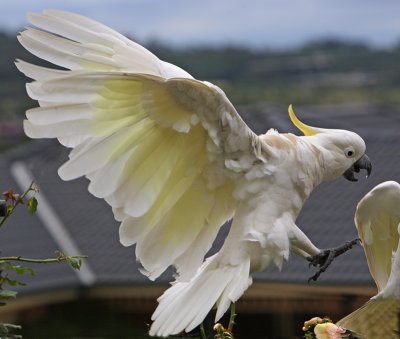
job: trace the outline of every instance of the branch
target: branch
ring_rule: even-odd
[[[9,263],[11,266],[10,261],[28,262],[33,263],[46,263],[65,262],[69,264],[73,269],[77,269],[78,270],[81,268],[82,260],[88,258],[86,255],[70,256],[65,255],[62,251],[57,253],[59,254],[57,258],[39,259],[24,258],[20,256],[18,256],[0,257],[0,263]]]
[[[79,259],[85,259],[89,257],[85,255],[81,255],[83,256],[62,256],[55,258],[41,259],[37,259],[25,258],[18,256],[0,257],[0,261],[18,261],[22,262],[39,263],[49,263],[67,261],[69,257],[70,258]]]
[[[14,203],[8,206],[3,217],[0,222],[0,228],[8,218],[13,212],[16,207],[20,204],[23,203],[23,200],[28,193],[32,191],[36,191],[36,190],[33,185],[35,184],[32,181],[28,188],[22,195],[15,198],[15,195],[12,194],[13,190],[11,189],[3,195],[6,195],[6,200],[11,199]]]

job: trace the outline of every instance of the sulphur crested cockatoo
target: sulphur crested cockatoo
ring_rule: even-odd
[[[363,197],[357,206],[355,217],[355,222],[366,256],[370,272],[378,289],[378,294],[372,298],[363,306],[338,322],[340,326],[360,334],[362,338],[369,339],[382,338],[386,339],[399,338],[400,326],[399,322],[400,310],[400,245],[399,241],[400,225],[400,184],[391,180],[378,185]]]
[[[177,268],[177,281],[159,299],[159,305],[152,318],[151,335],[164,336],[190,330],[199,325],[213,306],[217,305],[216,320],[223,315],[231,303],[236,301],[252,283],[250,272],[263,270],[272,263],[280,267],[291,250],[304,257],[316,256],[320,251],[294,223],[308,195],[321,181],[336,178],[344,174],[350,180],[356,180],[353,173],[365,167],[370,173],[371,165],[365,154],[365,144],[361,137],[350,131],[317,128],[308,126],[297,119],[291,107],[289,111],[291,120],[306,135],[280,134],[274,130],[261,135],[254,134],[241,118],[222,90],[211,83],[196,80],[183,69],[161,60],[144,48],[102,24],[75,14],[50,9],[40,14],[29,14],[29,20],[39,29],[27,28],[17,39],[32,54],[69,70],[46,69],[18,60],[17,67],[34,81],[26,85],[29,96],[39,102],[40,107],[28,110],[24,130],[31,138],[57,138],[61,144],[73,148],[66,163],[59,170],[59,175],[67,181],[84,175],[90,180],[89,191],[97,197],[104,198],[112,207],[116,219],[120,221],[120,242],[127,247],[136,243],[136,254],[149,278],[155,279],[171,265]],[[233,224],[221,250],[203,262],[222,223],[233,218]]]

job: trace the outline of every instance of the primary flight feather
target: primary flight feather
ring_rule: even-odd
[[[172,264],[177,270],[177,281],[159,298],[159,305],[154,314],[150,334],[162,336],[191,330],[201,322],[212,307],[217,304],[217,319],[241,296],[251,283],[251,272],[263,270],[272,263],[280,267],[291,251],[306,258],[321,252],[294,223],[310,192],[322,181],[343,175],[350,180],[355,180],[354,173],[365,167],[370,173],[371,165],[365,154],[365,144],[361,137],[350,131],[315,128],[300,122],[289,106],[290,119],[305,135],[281,134],[273,130],[258,136],[246,125],[221,89],[211,83],[197,80],[180,68],[159,59],[146,49],[107,27],[83,16],[56,10],[49,10],[39,14],[28,14],[29,20],[39,29],[29,28],[18,37],[21,44],[33,54],[67,70],[40,67],[21,61],[16,66],[33,81],[26,86],[29,96],[39,102],[40,107],[27,111],[24,127],[26,134],[33,138],[57,138],[63,145],[73,148],[66,163],[59,170],[60,176],[67,181],[84,175],[90,180],[89,191],[96,196],[105,199],[112,207],[116,219],[120,221],[120,241],[125,246],[136,244],[136,255],[148,277],[154,280]],[[220,252],[203,261],[222,223],[232,218],[233,224]]]

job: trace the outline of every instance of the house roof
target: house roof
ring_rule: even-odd
[[[83,178],[64,183],[57,175],[57,169],[67,158],[68,150],[51,140],[39,140],[3,154],[0,161],[0,185],[4,190],[11,186],[20,191],[25,189],[23,173],[31,175],[25,181],[34,180],[39,186],[39,212],[47,206],[42,216],[30,217],[23,208],[18,208],[0,231],[0,243],[1,255],[19,255],[36,258],[54,257],[54,250],[74,250],[66,254],[85,254],[90,257],[84,261],[84,272],[79,273],[60,264],[33,265],[37,277],[24,277],[20,279],[30,283],[20,291],[28,294],[42,291],[84,286],[125,285],[145,285],[151,282],[139,272],[139,265],[135,260],[133,247],[123,247],[118,240],[118,223],[114,219],[110,208],[103,200],[93,197],[87,190],[88,181]],[[358,236],[353,221],[356,204],[363,195],[378,183],[387,180],[400,180],[400,143],[400,107],[354,105],[325,107],[304,107],[295,110],[307,124],[321,127],[350,129],[358,133],[367,141],[367,153],[373,161],[373,173],[367,181],[362,177],[358,183],[353,183],[340,178],[323,184],[316,188],[302,210],[297,222],[299,226],[319,248],[333,247]],[[336,259],[329,269],[320,277],[318,285],[361,285],[372,286],[372,282],[361,246],[357,246],[348,253]],[[246,122],[257,132],[261,133],[272,127],[282,131],[296,132],[291,124],[283,107],[252,106],[239,109]],[[290,260],[284,263],[281,273],[274,267],[254,275],[254,279],[259,282],[307,284],[307,280],[313,273],[304,260],[292,254]],[[224,227],[217,238],[214,249],[222,243],[228,228]],[[169,272],[160,278],[159,283],[165,283],[171,279]],[[60,237],[68,243],[65,249]]]

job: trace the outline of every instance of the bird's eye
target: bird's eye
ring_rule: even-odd
[[[347,148],[345,151],[345,155],[348,157],[352,157],[355,153],[354,149],[352,148]]]

